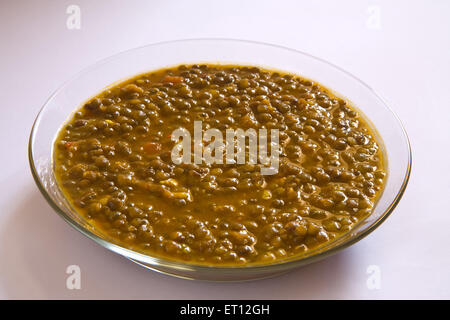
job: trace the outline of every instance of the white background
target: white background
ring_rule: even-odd
[[[0,1],[0,298],[122,298],[169,299],[174,298],[241,299],[313,299],[450,298],[450,178],[449,169],[450,107],[449,103],[450,47],[450,1],[441,0],[425,1],[242,1],[92,1],[82,0],[60,1]],[[325,260],[276,278],[244,283],[210,283],[176,279],[146,270],[101,247],[74,230],[53,212],[36,187],[29,171],[27,156],[27,141],[33,120],[45,101],[55,89],[71,76],[100,59],[130,48],[161,41],[198,37],[220,37],[256,40],[292,47],[330,61],[362,79],[382,95],[402,120],[410,136],[413,152],[412,176],[404,197],[391,217],[377,230],[359,243]],[[72,264],[81,266],[82,290],[66,290],[66,267]],[[66,26],[66,9],[71,3],[81,7],[81,30],[69,30]],[[367,267],[377,265],[381,271],[381,288],[373,291],[367,287]]]

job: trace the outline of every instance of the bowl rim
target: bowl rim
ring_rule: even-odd
[[[28,142],[28,159],[33,178],[41,193],[49,204],[56,212],[62,218],[73,228],[102,246],[129,259],[138,261],[146,266],[162,267],[187,271],[244,272],[262,271],[268,269],[272,271],[283,271],[295,267],[311,263],[329,256],[342,250],[363,239],[382,224],[391,214],[398,204],[404,193],[410,178],[412,166],[412,157],[411,144],[407,133],[401,121],[397,115],[389,106],[379,93],[359,78],[338,66],[323,59],[299,50],[280,45],[251,40],[227,38],[186,38],[152,43],[125,50],[99,60],[76,73],[65,81],[53,92],[40,109],[33,123]],[[380,100],[383,105],[394,117],[400,128],[407,146],[407,167],[399,190],[391,204],[383,213],[364,230],[353,237],[340,243],[313,249],[308,255],[295,257],[266,264],[218,265],[199,264],[182,261],[173,260],[141,253],[104,239],[81,225],[69,217],[49,196],[44,185],[40,179],[34,163],[33,152],[33,146],[37,129],[41,120],[43,112],[50,101],[74,80],[98,66],[118,57],[137,50],[161,45],[188,42],[209,42],[207,41],[230,42],[266,46],[302,55],[325,64],[343,73],[361,84]]]

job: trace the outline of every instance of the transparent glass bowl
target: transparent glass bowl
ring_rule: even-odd
[[[409,178],[411,166],[411,154],[410,145],[404,129],[396,116],[376,93],[367,85],[352,75],[329,63],[301,52],[283,47],[255,42],[223,39],[195,39],[158,43],[130,50],[106,59],[84,70],[60,87],[48,100],[42,108],[36,119],[31,132],[29,143],[29,160],[32,173],[37,185],[44,196],[57,213],[73,227],[99,244],[147,268],[184,278],[222,281],[233,280],[247,280],[272,276],[315,261],[337,252],[360,240],[380,225],[391,213],[401,198]],[[111,238],[97,230],[71,207],[61,191],[55,179],[52,157],[53,143],[58,131],[71,114],[85,101],[113,83],[143,72],[183,63],[203,63],[209,63],[258,65],[263,67],[291,72],[316,81],[333,90],[339,95],[348,99],[367,117],[379,135],[378,139],[383,142],[383,151],[387,160],[388,172],[385,188],[371,215],[356,225],[354,229],[322,247],[297,257],[271,264],[260,265],[214,266],[201,265],[163,259],[125,248],[116,243]]]

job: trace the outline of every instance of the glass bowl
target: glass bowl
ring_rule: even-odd
[[[407,135],[398,118],[379,96],[367,85],[349,73],[327,62],[304,53],[283,47],[256,42],[224,39],[193,39],[158,43],[130,50],[101,61],[79,73],[60,87],[48,100],[42,108],[34,122],[29,141],[29,160],[32,173],[36,183],[43,195],[56,212],[74,228],[97,243],[149,269],[184,278],[222,281],[255,279],[273,276],[324,258],[343,249],[360,240],[380,225],[390,214],[398,203],[408,182],[411,166],[411,151]],[[208,63],[255,65],[295,73],[318,82],[351,101],[356,106],[375,128],[387,162],[388,172],[385,188],[371,215],[361,221],[349,232],[318,248],[303,255],[269,264],[258,265],[220,266],[201,265],[170,260],[151,256],[142,252],[131,250],[121,246],[108,236],[97,230],[73,209],[64,196],[55,180],[52,157],[54,140],[58,131],[72,113],[85,101],[113,83],[147,71],[184,63]]]

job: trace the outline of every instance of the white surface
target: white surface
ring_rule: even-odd
[[[0,298],[124,298],[167,299],[171,298],[244,299],[311,299],[450,298],[450,212],[448,199],[450,195],[449,145],[450,135],[450,109],[448,99],[450,64],[450,1],[230,1],[49,1],[2,1],[0,5],[0,165]],[[401,118],[409,134],[413,150],[413,167],[411,180],[403,199],[391,217],[377,230],[359,243],[328,259],[276,278],[245,283],[207,283],[176,279],[145,270],[101,247],[74,230],[53,212],[36,187],[29,171],[27,156],[27,140],[32,123],[41,106],[54,90],[71,76],[100,59],[127,49],[159,41],[198,37],[223,37],[255,40],[288,46],[318,56],[338,65],[367,82],[381,94]],[[81,267],[81,290],[66,290],[66,267],[73,264]],[[66,26],[66,9],[71,3],[81,7],[81,30],[68,30]],[[377,265],[381,271],[381,289],[370,290],[367,286],[367,267]],[[377,11],[380,19],[377,29]]]

